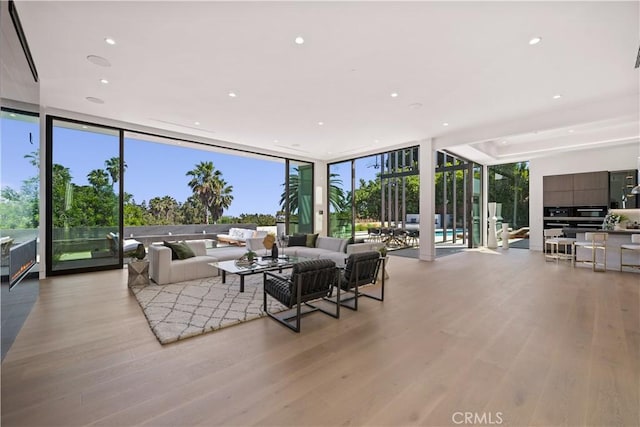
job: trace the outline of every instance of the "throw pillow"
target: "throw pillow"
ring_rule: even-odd
[[[288,241],[288,245],[289,247],[296,246],[306,246],[306,243],[307,239],[306,235],[302,234],[303,235],[297,235],[289,236]]]
[[[307,234],[306,237],[306,246],[311,248],[315,248],[317,239],[319,234]]]
[[[193,250],[189,246],[186,242],[182,241],[183,242],[178,243],[177,252],[178,258],[181,260],[194,257],[196,256]]]
[[[174,250],[173,245],[177,244],[176,243],[172,243],[165,241],[163,241],[163,246],[164,246],[171,249],[171,259],[174,260],[178,259],[177,252]]]
[[[164,241],[163,244],[171,249],[172,253],[172,260],[179,259],[181,260],[193,257],[195,257],[195,254],[191,248],[184,242],[176,242],[172,243]]]

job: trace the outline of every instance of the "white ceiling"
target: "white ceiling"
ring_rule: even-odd
[[[640,41],[639,2],[270,2],[55,2],[19,1],[18,8],[41,80],[40,103],[46,106],[279,152],[296,157],[333,161],[433,137],[436,145],[485,164],[524,160],[554,151],[606,144],[627,144],[639,141],[639,69],[633,69]],[[89,54],[105,57],[112,66],[100,67],[86,60]],[[532,47],[528,42],[533,36],[542,36],[542,42]],[[105,104],[88,103],[85,97],[99,97]],[[293,42],[298,34],[307,41],[301,46]],[[116,46],[105,44],[105,36],[114,38]]]

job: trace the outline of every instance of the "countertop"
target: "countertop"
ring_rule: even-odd
[[[564,227],[563,229],[566,233],[570,233],[572,234],[576,233],[593,232],[605,232],[609,234],[632,235],[630,234],[640,233],[640,229],[634,229],[612,230],[601,230],[590,228],[582,228]]]

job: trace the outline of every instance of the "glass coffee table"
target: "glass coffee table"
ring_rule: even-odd
[[[278,270],[280,272],[284,269],[291,268],[295,264],[304,261],[310,260],[310,258],[288,256],[283,258],[272,259],[268,257],[259,258],[249,265],[244,265],[236,260],[222,261],[210,263],[208,264],[219,269],[222,276],[222,284],[226,283],[226,273],[239,275],[240,279],[240,292],[244,292],[244,280],[245,276],[262,273],[261,272]]]

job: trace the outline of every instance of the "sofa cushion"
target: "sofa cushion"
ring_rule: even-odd
[[[288,242],[288,246],[292,247],[293,246],[306,246],[307,237],[303,234],[304,235],[297,235],[289,236]]]
[[[330,237],[319,236],[316,242],[316,247],[320,249],[325,249],[337,252],[345,252],[348,241],[347,239],[343,239]]]
[[[308,248],[305,246],[297,246],[292,249],[293,253],[289,253],[291,256],[294,252],[295,254],[294,256],[307,258],[311,259],[315,259],[319,258],[320,254],[326,251],[320,250],[316,248]]]

